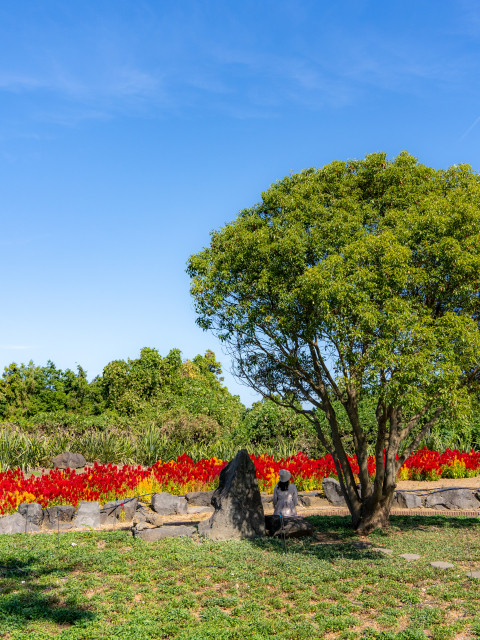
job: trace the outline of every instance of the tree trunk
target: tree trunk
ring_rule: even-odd
[[[371,497],[361,504],[360,510],[352,515],[353,524],[357,534],[362,535],[368,535],[377,528],[384,528],[388,527],[391,507],[393,500],[394,491],[393,489],[386,495],[382,495],[378,501]]]

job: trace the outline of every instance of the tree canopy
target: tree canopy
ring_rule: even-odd
[[[173,349],[164,357],[154,348],[143,348],[138,358],[113,361],[106,365],[101,375],[88,382],[86,370],[79,366],[76,373],[68,369],[61,371],[50,360],[44,368],[31,362],[27,365],[13,363],[6,367],[0,381],[0,418],[12,420],[32,417],[42,413],[63,412],[84,415],[98,415],[105,414],[128,418],[138,418],[158,425],[169,420],[172,429],[182,430],[185,423],[191,423],[196,427],[207,427],[207,431],[229,429],[236,425],[245,409],[237,396],[233,396],[223,384],[221,367],[213,352],[209,351],[190,360],[183,360],[179,349]],[[200,423],[195,418],[202,417]]]
[[[480,177],[466,164],[439,170],[423,165],[405,151],[391,161],[382,153],[369,154],[362,160],[340,161],[287,176],[262,193],[261,203],[240,212],[235,220],[212,234],[210,246],[190,257],[188,266],[199,325],[219,336],[234,358],[236,375],[265,396],[301,413],[315,425],[322,444],[332,453],[355,525],[362,531],[387,524],[398,468],[441,415],[467,415],[471,396],[478,390],[480,367]],[[335,402],[343,406],[360,467],[361,498],[342,441]],[[374,398],[374,429],[363,421],[359,409],[364,398]],[[367,469],[368,445],[374,446],[377,471],[373,487]]]

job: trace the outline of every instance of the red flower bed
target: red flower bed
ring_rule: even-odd
[[[207,490],[216,487],[221,469],[228,463],[216,458],[202,460],[195,463],[185,454],[174,460],[166,463],[160,461],[148,469],[127,465],[120,468],[112,464],[104,465],[95,464],[91,469],[80,473],[70,470],[55,469],[41,475],[27,477],[18,469],[0,473],[0,514],[15,511],[21,502],[38,502],[44,507],[62,504],[71,504],[77,506],[80,500],[98,501],[102,504],[113,499],[164,491],[177,494],[183,494],[189,491]],[[328,455],[317,460],[310,459],[302,452],[286,459],[275,460],[268,455],[250,456],[256,468],[260,489],[272,492],[279,478],[278,473],[281,468],[289,469],[292,479],[300,490],[320,489],[323,478],[337,475],[332,457]],[[424,448],[409,457],[399,472],[400,479],[435,479],[441,476],[459,478],[474,476],[480,473],[480,452],[447,451],[441,454]],[[371,477],[375,475],[375,460],[370,456],[368,464]],[[358,463],[355,457],[349,459],[354,474],[358,474]]]

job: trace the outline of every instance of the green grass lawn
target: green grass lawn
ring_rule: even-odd
[[[372,638],[414,640],[427,637],[436,639],[480,637],[480,581],[465,578],[469,567],[468,541],[474,570],[480,570],[480,523],[478,519],[434,517],[392,517],[388,533],[377,531],[368,538],[376,546],[388,547],[395,552],[389,556],[368,550],[357,550],[351,545],[358,540],[349,526],[349,517],[310,517],[317,530],[314,538],[303,541],[288,541],[285,555],[283,542],[267,539],[256,542],[213,542],[197,539],[169,539],[153,544],[127,537],[126,532],[93,532],[0,537],[0,638],[37,640],[50,638],[69,639],[123,638],[127,640],[169,638],[196,640],[251,639]],[[456,568],[445,571],[433,569],[428,563],[435,560],[451,561]],[[397,556],[402,553],[419,553],[422,559],[410,563]]]

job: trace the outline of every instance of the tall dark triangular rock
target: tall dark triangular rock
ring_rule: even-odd
[[[236,539],[252,539],[256,537],[265,535],[265,517],[254,465],[249,456],[247,450],[243,448],[235,457],[220,473],[219,487],[215,491],[212,497],[211,503],[216,510],[209,519],[200,523],[198,529],[201,534],[213,540]]]

